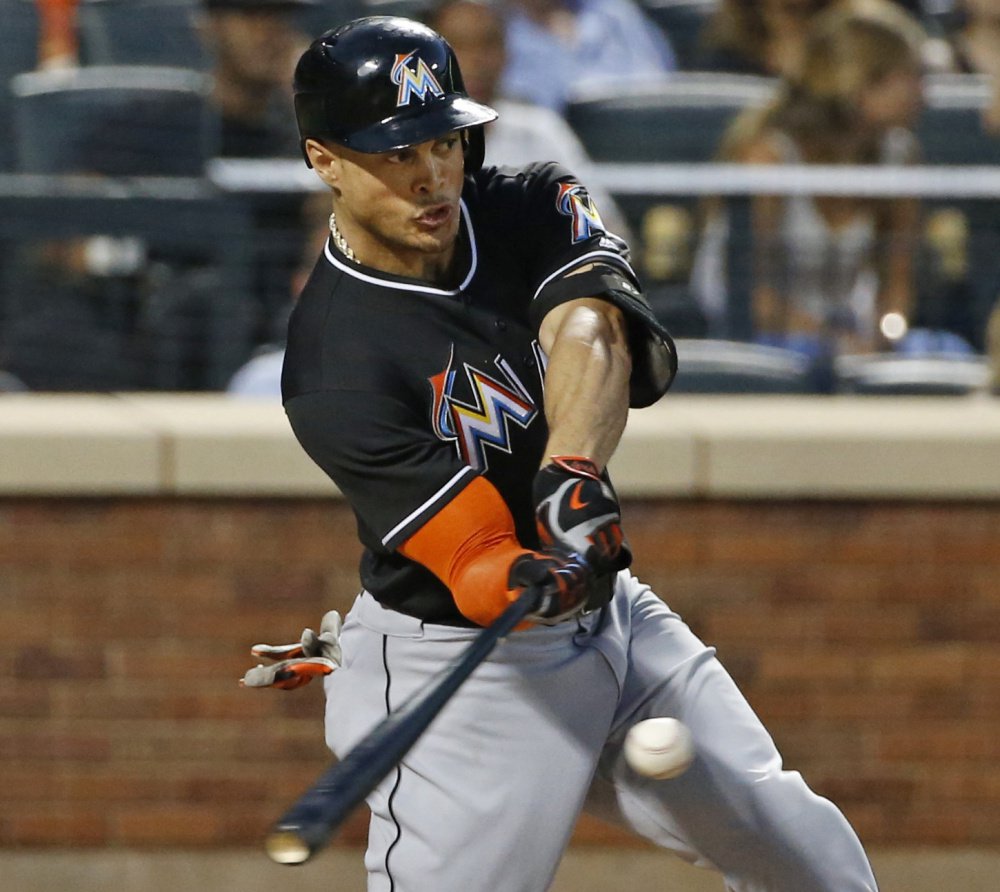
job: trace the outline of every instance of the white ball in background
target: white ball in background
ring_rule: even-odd
[[[690,731],[682,722],[670,717],[658,717],[639,722],[630,728],[624,742],[624,755],[629,766],[640,775],[659,780],[670,779],[683,773],[694,760],[694,748]]]

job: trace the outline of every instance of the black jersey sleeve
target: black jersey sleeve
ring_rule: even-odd
[[[584,297],[602,297],[617,306],[626,316],[633,367],[630,389],[630,405],[640,407],[654,403],[669,387],[677,370],[676,351],[669,332],[656,317],[644,295],[638,277],[630,263],[628,247],[623,240],[605,229],[600,213],[584,185],[557,163],[531,165],[522,172],[520,180],[522,201],[518,229],[529,264],[529,276],[533,289],[528,315],[537,332],[547,312],[565,302]]]
[[[370,550],[393,551],[474,479],[477,473],[431,433],[418,414],[401,401],[385,395],[360,391],[320,390],[287,399],[285,409],[295,435],[308,455],[326,472],[351,504],[358,519],[360,539]]]

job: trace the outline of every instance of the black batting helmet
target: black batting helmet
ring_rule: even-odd
[[[303,53],[296,67],[293,85],[296,116],[303,148],[308,138],[331,141],[363,153],[389,152],[437,138],[453,131],[466,130],[466,170],[472,172],[482,165],[484,150],[482,126],[498,117],[494,110],[468,98],[455,54],[445,39],[424,24],[398,17],[376,16],[357,19],[323,34]]]

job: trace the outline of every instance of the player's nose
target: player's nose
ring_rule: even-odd
[[[437,191],[445,179],[446,164],[444,160],[429,152],[419,154],[414,172],[414,189],[422,194]]]

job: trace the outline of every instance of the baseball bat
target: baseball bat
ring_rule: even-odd
[[[498,642],[536,608],[540,593],[538,587],[530,586],[489,626],[484,628],[435,686],[422,696],[413,697],[379,723],[343,759],[326,769],[312,785],[273,826],[266,839],[265,848],[270,858],[279,864],[294,865],[304,863],[321,849],[350,812],[371,792],[406,754],[463,682],[492,651]]]

